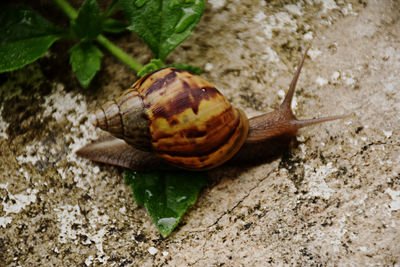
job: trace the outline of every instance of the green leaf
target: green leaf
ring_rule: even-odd
[[[146,64],[137,74],[138,74],[138,76],[142,77],[151,72],[160,69],[164,67],[164,66],[163,62],[159,59],[151,59],[150,63]]]
[[[121,6],[131,24],[128,28],[140,36],[149,46],[157,58],[164,60],[168,54],[191,34],[192,29],[196,26],[200,19],[204,10],[205,0],[120,0]]]
[[[78,79],[82,86],[87,87],[92,79],[100,68],[100,60],[102,56],[101,52],[93,43],[89,42],[81,42],[73,46],[70,50],[70,62],[72,69],[75,73]]]
[[[0,72],[5,72],[20,68],[36,60],[42,56],[55,41],[63,37],[66,34],[60,29],[55,26],[31,9],[26,7],[15,8],[1,7],[0,12]]]
[[[200,191],[207,183],[207,174],[204,172],[196,172],[182,171],[162,173],[163,172],[136,173],[138,172],[127,171],[125,177],[125,183],[130,185],[132,190],[134,199],[138,205],[144,205],[156,226],[163,237],[168,236],[178,224],[181,218],[188,208],[195,203],[197,196]]]
[[[104,13],[104,17],[108,17],[112,15],[118,7],[119,5],[119,0],[112,0],[112,1],[107,9]]]
[[[181,69],[187,70],[188,71],[192,73],[198,75],[200,75],[204,72],[199,67],[188,64],[182,63],[176,63],[172,64],[169,64],[168,67],[176,68]]]
[[[93,40],[101,33],[102,29],[102,19],[99,12],[99,8],[96,0],[85,0],[82,6],[78,12],[78,16],[72,23],[72,29],[78,37],[88,40]]]
[[[111,18],[108,18],[104,20],[103,23],[102,28],[103,26],[103,31],[113,33],[119,33],[123,32],[127,30],[127,26],[124,22],[116,20]]]

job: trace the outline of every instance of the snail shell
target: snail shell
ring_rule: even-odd
[[[125,140],[129,145],[144,151],[152,151],[159,157],[171,164],[185,169],[202,170],[214,168],[224,163],[236,154],[247,138],[249,123],[247,118],[241,110],[233,107],[217,89],[201,77],[182,70],[171,68],[165,68],[146,75],[135,83],[132,87],[117,98],[103,105],[95,114],[89,118],[92,123],[116,137]]]

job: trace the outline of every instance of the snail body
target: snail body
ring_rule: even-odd
[[[242,151],[246,151],[245,147],[262,145],[275,138],[280,137],[290,138],[296,135],[297,130],[305,126],[344,117],[345,116],[335,116],[309,120],[297,120],[290,107],[297,81],[305,58],[305,53],[295,74],[287,94],[279,109],[250,119],[239,109],[233,107],[219,91],[212,85],[199,76],[180,69],[166,68],[151,73],[138,80],[131,88],[125,91],[117,98],[105,104],[88,118],[92,124],[108,132],[116,138],[104,138],[86,146],[77,151],[77,155],[97,161],[135,169],[143,165],[143,161],[150,159],[158,159],[176,167],[192,170],[208,170],[221,165]],[[260,149],[266,150],[271,149],[267,146]]]

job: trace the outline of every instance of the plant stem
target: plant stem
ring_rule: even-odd
[[[58,7],[72,20],[76,18],[77,17],[77,13],[75,9],[67,2],[64,0],[53,0]]]
[[[135,71],[136,72],[138,72],[143,66],[137,61],[125,52],[110,41],[103,35],[99,35],[96,39],[96,41],[104,47],[112,54]],[[53,0],[56,5],[72,20],[76,18],[79,15],[76,11],[67,1],[63,0]]]
[[[121,61],[137,72],[143,67],[140,63],[130,56],[125,52],[110,41],[103,35],[99,35],[96,40],[99,43]]]
[[[116,0],[112,1],[112,2],[109,8],[105,11],[103,15],[104,17],[108,17],[112,15],[118,7],[119,6],[118,1],[119,0]]]

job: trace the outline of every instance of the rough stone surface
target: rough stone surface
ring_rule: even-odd
[[[293,147],[277,160],[247,169],[223,167],[210,172],[211,183],[201,194],[195,206],[191,208],[178,228],[168,239],[161,238],[146,211],[134,204],[129,187],[123,184],[122,170],[80,159],[74,155],[74,151],[100,134],[87,121],[88,112],[129,86],[137,77],[108,54],[104,57],[103,68],[88,89],[84,90],[79,87],[70,70],[66,52],[71,44],[56,44],[48,54],[37,62],[20,70],[0,76],[0,229],[0,266],[97,266],[103,264],[110,266],[136,265],[205,266],[317,265],[399,266],[400,259],[400,6],[398,1],[346,1],[340,0],[256,1],[213,0],[208,2],[204,17],[192,36],[167,58],[172,62],[189,62],[206,70],[203,76],[217,86],[231,101],[251,116],[276,108],[281,101],[304,49],[311,47],[296,93],[295,110],[300,119],[334,114],[355,113],[352,118],[307,128],[300,132]],[[142,42],[132,35],[113,38],[120,46],[144,63],[151,59],[151,53]]]

